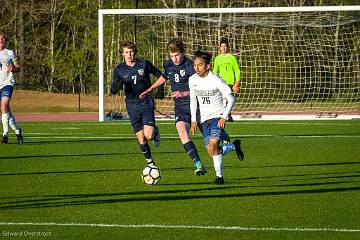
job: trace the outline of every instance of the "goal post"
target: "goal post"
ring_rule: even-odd
[[[99,121],[105,121],[105,112],[109,110],[107,94],[111,78],[111,72],[120,60],[119,52],[120,42],[134,39],[134,33],[129,30],[134,16],[140,18],[136,34],[140,57],[148,59],[161,69],[162,63],[167,57],[166,46],[167,41],[174,37],[181,37],[187,47],[187,56],[192,57],[193,51],[201,49],[211,52],[214,56],[218,54],[218,40],[223,36],[228,37],[231,51],[238,60],[241,71],[241,88],[240,95],[236,97],[234,112],[243,117],[254,117],[269,113],[299,113],[303,114],[340,113],[344,112],[359,114],[360,74],[360,5],[352,6],[272,7],[240,8],[195,8],[139,9],[98,9],[99,98]],[[160,112],[167,113],[172,111],[172,101],[167,93],[164,100],[155,100]],[[125,111],[123,105],[119,111]],[[121,96],[115,101],[121,101]]]

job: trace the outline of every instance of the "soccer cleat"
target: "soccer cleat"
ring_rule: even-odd
[[[153,141],[153,143],[155,147],[159,147],[160,143],[160,134],[157,126],[155,126],[155,133]]]
[[[153,168],[157,168],[157,167],[154,162],[152,162],[148,164],[148,166]]]
[[[7,135],[3,135],[2,138],[2,144],[8,144],[8,136]]]
[[[16,134],[17,139],[18,143],[19,144],[23,144],[23,141],[22,130],[23,129],[19,128],[19,134]]]
[[[216,176],[215,181],[214,179],[214,184],[219,185],[220,185],[224,184],[224,180],[223,177]]]
[[[244,158],[244,154],[241,148],[241,141],[239,139],[235,139],[233,143],[235,147],[235,149],[238,159],[242,161]]]
[[[157,168],[157,166],[155,164],[154,160],[150,160],[152,161],[147,160],[148,162],[148,166],[150,167]]]
[[[196,173],[194,174],[198,176],[206,174],[207,172],[206,168],[204,166],[201,162],[202,161],[198,161],[194,163],[195,168],[196,168],[194,172]]]

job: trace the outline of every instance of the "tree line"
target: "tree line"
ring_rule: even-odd
[[[1,10],[0,31],[4,32],[7,40],[8,48],[14,49],[17,53],[19,62],[22,66],[21,70],[17,77],[17,88],[54,92],[91,94],[97,92],[98,70],[98,9],[149,8],[207,8],[248,7],[300,6],[341,5],[352,5],[357,4],[357,0],[277,0],[270,1],[264,0],[164,0],[72,0],[15,0],[11,1],[5,0],[0,0]],[[107,67],[106,72],[109,76],[115,63],[119,61],[119,43],[115,41],[120,28],[129,33],[125,36],[131,40],[135,39],[140,46],[151,46],[153,52],[158,52],[160,48],[164,48],[163,44],[149,44],[152,36],[162,34],[166,31],[174,31],[176,24],[165,28],[159,27],[152,29],[141,29],[140,24],[136,27],[136,19],[129,17],[123,19],[114,17],[107,20],[110,24],[105,25],[105,31],[108,38],[114,38],[106,54]]]

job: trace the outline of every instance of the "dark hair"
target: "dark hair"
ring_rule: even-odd
[[[135,53],[136,55],[137,51],[136,44],[134,42],[128,41],[127,42],[123,42],[122,45],[120,52],[123,53],[123,49],[125,48],[132,49]]]
[[[210,64],[211,63],[212,55],[211,53],[206,52],[198,50],[198,51],[195,52],[194,57],[194,61],[196,57],[197,58],[200,58],[204,60],[206,64]]]
[[[227,38],[221,38],[220,43],[220,45],[224,43],[228,46],[226,47],[229,47],[229,43]]]
[[[175,38],[171,40],[170,40],[167,45],[167,51],[170,52],[179,52],[184,54],[185,52],[185,45],[180,39],[176,38]]]

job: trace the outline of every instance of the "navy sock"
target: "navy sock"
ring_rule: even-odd
[[[189,155],[193,162],[196,162],[200,160],[197,149],[196,148],[196,147],[192,141],[190,141],[184,144],[183,145],[184,148],[187,154]]]
[[[152,159],[151,150],[147,142],[143,144],[139,144],[140,146],[140,148],[143,154],[146,159]]]

